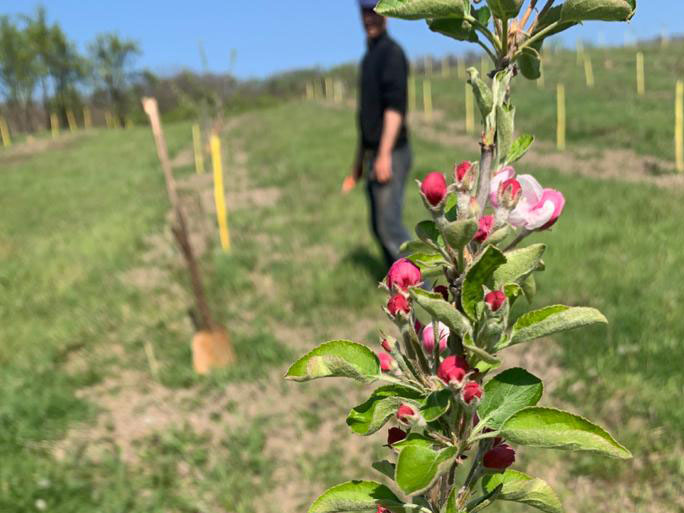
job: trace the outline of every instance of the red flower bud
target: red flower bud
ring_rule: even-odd
[[[462,391],[462,397],[465,403],[469,404],[476,398],[481,399],[483,392],[482,388],[477,382],[472,381],[467,383],[464,387]]]
[[[393,340],[387,339],[383,339],[381,343],[383,349],[388,352],[386,353],[391,353],[394,349],[396,342],[392,339]]]
[[[394,360],[390,354],[383,352],[379,352],[378,357],[380,361],[380,367],[383,372],[390,372],[394,365]]]
[[[454,167],[454,180],[459,190],[463,192],[469,192],[474,186],[476,179],[476,169],[472,162],[468,161],[464,161]]]
[[[433,292],[441,294],[445,301],[449,301],[449,292],[447,287],[443,285],[438,285],[433,288]]]
[[[446,195],[447,191],[447,185],[446,180],[443,174],[439,172],[431,172],[426,176],[421,185],[421,190],[427,200],[432,206],[436,206],[440,204]]]
[[[494,216],[490,215],[481,217],[479,221],[479,226],[477,231],[473,239],[480,243],[484,242],[489,236],[494,226]]]
[[[386,284],[391,291],[395,285],[401,290],[406,290],[408,287],[416,285],[420,283],[422,279],[420,269],[409,260],[405,258],[401,258],[393,263],[388,272],[386,279]]]
[[[376,513],[391,513],[390,511],[383,507],[379,505],[377,507]]]
[[[407,314],[410,312],[410,306],[408,301],[406,297],[401,294],[397,294],[392,296],[388,302],[387,307],[388,310],[392,316],[396,316],[399,312],[403,312]]]
[[[388,434],[387,443],[390,446],[400,441],[405,439],[407,437],[407,433],[400,429],[395,427],[393,427],[388,430]]]
[[[416,319],[414,323],[414,328],[417,334],[421,333],[423,326],[419,319]]]
[[[411,406],[407,404],[402,404],[399,408],[396,415],[398,420],[405,423],[410,423],[413,418],[416,414],[415,410]]]
[[[483,458],[483,464],[485,468],[500,470],[504,470],[510,466],[515,462],[515,450],[507,444],[502,444],[492,448],[487,452],[485,454]]]
[[[499,290],[494,290],[485,295],[485,303],[489,306],[490,310],[494,312],[498,311],[505,302],[507,298],[504,292]]]
[[[510,210],[516,207],[522,195],[522,188],[520,183],[513,177],[502,182],[499,187],[497,200],[499,205]]]
[[[467,173],[471,170],[473,166],[472,162],[468,161],[464,161],[459,164],[455,166],[454,177],[456,182],[462,182],[466,176]]]
[[[469,369],[467,361],[463,357],[452,355],[443,360],[438,369],[438,377],[448,384],[453,381],[460,382],[464,379]]]

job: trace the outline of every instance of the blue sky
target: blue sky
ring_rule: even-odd
[[[183,68],[202,69],[198,44],[204,45],[210,69],[217,72],[229,71],[231,50],[235,49],[236,57],[232,71],[241,78],[263,77],[275,72],[294,68],[314,66],[328,67],[357,59],[363,54],[364,42],[355,0],[197,0],[193,2],[174,0],[118,0],[113,2],[74,0],[51,0],[44,2],[50,21],[58,21],[69,35],[82,49],[98,32],[113,31],[138,41],[144,52],[137,64],[165,75]],[[684,2],[677,0],[640,0],[640,9],[631,23],[589,23],[573,30],[564,39],[564,44],[574,46],[577,39],[598,43],[623,44],[634,40],[659,36],[664,31],[672,35],[683,30],[680,24],[684,17]],[[465,52],[468,46],[431,33],[422,22],[390,21],[390,31],[405,47],[412,59],[431,54],[437,57]],[[29,13],[39,2],[20,0],[0,8],[0,14]]]

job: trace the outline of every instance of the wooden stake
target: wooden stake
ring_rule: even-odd
[[[676,167],[677,171],[681,173],[684,172],[684,81],[678,80],[676,86],[675,113],[675,147]]]
[[[444,78],[448,78],[450,74],[450,59],[447,55],[443,60],[442,65],[442,75]]]
[[[472,90],[470,84],[466,83],[465,86],[465,125],[466,133],[471,134],[475,132],[474,109],[474,98]]]
[[[107,128],[110,129],[114,128],[113,124],[113,120],[111,112],[107,111],[105,111],[105,120]]]
[[[193,148],[194,152],[195,168],[197,174],[204,174],[205,170],[204,165],[204,159],[202,143],[201,132],[199,124],[195,123],[192,127]]]
[[[68,110],[67,113],[67,119],[69,131],[73,133],[74,132],[76,131],[78,127],[74,113],[70,110]]]
[[[432,122],[433,116],[432,99],[431,82],[428,78],[423,81],[423,102],[425,118],[428,123]]]
[[[416,82],[415,77],[412,73],[409,78],[408,88],[409,102],[409,112],[416,112],[417,107],[416,92]]]
[[[85,129],[89,129],[92,127],[92,123],[91,112],[89,107],[84,107],[83,110],[84,127]]]
[[[457,59],[457,75],[459,79],[464,80],[466,77],[466,65],[465,60],[462,56]]]
[[[586,84],[588,88],[593,88],[595,84],[594,80],[594,76],[592,62],[590,56],[585,54],[584,57],[584,64],[585,76]]]
[[[583,43],[581,40],[577,40],[576,45],[576,52],[577,64],[580,65],[582,64],[584,57],[584,48]]]
[[[50,117],[51,134],[53,138],[57,138],[59,134],[60,129],[59,124],[59,120],[56,114],[51,112]]]
[[[645,95],[645,79],[644,60],[644,56],[643,52],[637,52],[636,57],[636,74],[637,92],[639,96]]]
[[[225,194],[223,182],[223,175],[220,138],[216,135],[211,135],[210,142],[213,168],[214,182],[214,195],[221,245],[225,252],[230,251],[230,241],[228,225],[228,216],[225,201]]]
[[[424,68],[425,76],[430,77],[432,74],[432,58],[426,56],[424,59]]]
[[[565,151],[566,145],[566,120],[565,89],[564,84],[558,84],[557,89],[557,148],[561,151]]]
[[[338,104],[342,103],[343,99],[342,86],[343,88],[341,81],[337,80],[335,80],[333,86],[333,98],[335,103]]]
[[[331,100],[333,96],[333,81],[331,77],[326,77],[325,82],[325,96],[326,100]]]
[[[4,117],[0,116],[0,136],[2,139],[3,147],[8,148],[12,145],[12,143],[9,128],[6,121]]]
[[[314,88],[312,83],[307,82],[306,87],[306,98],[310,100],[314,99]]]

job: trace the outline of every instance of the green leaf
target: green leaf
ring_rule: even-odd
[[[496,107],[496,119],[497,129],[496,133],[497,141],[497,151],[500,151],[500,155],[507,155],[510,150],[513,143],[515,118],[516,108],[510,105],[505,104]]]
[[[486,0],[494,16],[501,19],[510,19],[518,15],[519,12],[523,3],[523,0]]]
[[[421,241],[426,242],[431,242],[434,244],[438,245],[439,241],[440,233],[436,226],[435,222],[430,220],[426,220],[417,224],[415,230],[417,236]]]
[[[465,18],[469,12],[470,0],[381,0],[374,9],[378,14],[405,19],[442,18]]]
[[[387,502],[398,505],[402,503],[391,490],[382,484],[370,481],[351,481],[333,487],[322,494],[309,508],[308,513],[376,513],[378,504]]]
[[[447,471],[457,454],[457,450],[454,446],[439,451],[435,451],[429,448],[416,445],[410,445],[401,449],[397,459],[395,479],[401,491],[408,495],[419,494],[428,489],[441,474]]]
[[[506,345],[514,345],[525,341],[532,340],[553,334],[598,323],[608,324],[604,315],[594,308],[582,307],[570,307],[562,305],[550,306],[524,314],[517,319],[512,328],[510,343]]]
[[[502,265],[506,263],[507,259],[500,250],[493,246],[488,246],[475,262],[467,269],[461,293],[461,298],[462,306],[466,314],[472,319],[476,319],[476,307],[477,303],[483,300],[484,292],[483,287],[490,279],[495,271]]]
[[[578,451],[587,451],[594,452],[617,458],[627,459],[632,457],[631,453],[614,439],[610,434],[600,427],[579,416],[560,410],[535,406],[523,409],[517,412],[505,421],[500,430],[501,436],[510,442],[532,447],[549,448]]]
[[[530,274],[520,282],[520,285],[526,298],[529,303],[531,303],[533,299],[536,294],[537,289],[536,284],[536,280],[533,274]]]
[[[492,110],[494,103],[493,94],[489,86],[483,80],[479,78],[479,71],[475,68],[472,67],[467,69],[468,79],[468,83],[471,84],[476,102],[483,117],[486,117]]]
[[[386,385],[375,390],[367,401],[353,408],[347,416],[346,422],[353,432],[362,435],[367,436],[372,434],[379,430],[396,412],[400,405],[408,400],[411,402],[420,401],[422,398],[422,394],[416,390],[400,385]]]
[[[487,426],[496,430],[512,415],[523,408],[536,405],[542,396],[543,390],[542,381],[522,368],[513,368],[502,372],[487,382],[484,388],[484,395],[478,409],[478,415]]]
[[[432,252],[430,253],[415,253],[408,256],[408,259],[422,269],[436,266],[441,265],[446,263],[443,256],[439,253]]]
[[[464,19],[454,18],[439,18],[435,19],[428,19],[427,23],[430,30],[460,41],[477,42],[479,38],[471,23]]]
[[[445,225],[443,230],[444,238],[448,245],[457,252],[461,250],[472,240],[478,229],[478,223],[473,219],[465,219],[452,222]]]
[[[373,382],[380,374],[380,363],[374,352],[364,345],[346,340],[335,340],[324,343],[297,360],[289,369],[285,377],[292,380],[302,382],[325,377],[347,377],[363,382]]]
[[[462,335],[471,332],[471,325],[467,318],[450,303],[444,301],[443,297],[439,294],[432,293],[416,287],[412,287],[409,292],[414,301],[428,313],[432,317],[444,323],[453,332]]]
[[[503,288],[505,294],[508,298],[511,306],[515,303],[516,299],[522,295],[523,293],[522,287],[520,285],[513,283],[505,284]]]
[[[478,357],[481,361],[485,362],[491,366],[498,366],[502,363],[500,360],[483,349],[474,345],[472,339],[469,337],[464,337],[462,343],[464,348],[468,350]]]
[[[538,41],[524,48],[517,60],[518,65],[522,75],[529,80],[538,80],[541,76],[542,63],[540,51],[543,43],[543,41]]]
[[[405,439],[395,443],[393,447],[398,450],[402,449],[405,447],[412,445],[429,448],[432,448],[435,444],[434,440],[424,435],[412,432],[408,434],[408,435]]]
[[[590,20],[609,21],[627,21],[631,19],[635,13],[636,7],[636,0],[566,0],[562,6],[561,15],[561,20],[567,22],[581,22]]]
[[[372,468],[389,478],[393,480],[395,472],[395,465],[389,461],[385,460],[380,460],[372,463]]]
[[[560,500],[556,494],[548,484],[544,481],[515,470],[507,469],[504,473],[491,474],[484,477],[482,481],[482,487],[484,492],[489,493],[501,485],[501,489],[497,499],[522,503],[548,513],[563,513],[563,508]]]
[[[551,25],[557,23],[556,27],[549,30],[549,32],[545,34],[544,38],[537,42],[541,45],[545,39],[577,25],[577,22],[568,21],[561,23],[561,12],[564,5],[559,5],[550,9],[541,17],[539,19],[532,36],[537,34]],[[540,45],[537,49],[541,47]]]
[[[421,414],[426,421],[427,422],[432,422],[436,420],[446,413],[449,410],[452,393],[449,389],[445,389],[433,392],[427,397],[424,405],[421,408]]]
[[[494,273],[494,279],[495,287],[499,288],[505,284],[512,283],[519,283],[532,272],[539,268],[542,257],[546,249],[546,245],[542,244],[535,244],[530,246],[505,253],[506,263],[500,266]]]
[[[430,253],[437,254],[433,247],[420,240],[411,240],[413,241],[408,241],[402,244],[400,248],[400,253],[404,254],[421,253],[431,254]]]
[[[510,164],[515,162],[521,159],[526,153],[531,146],[535,139],[535,137],[529,134],[523,134],[514,141],[509,152],[508,153],[505,160],[506,164]]]
[[[477,19],[480,24],[484,26],[487,26],[491,18],[491,10],[486,6],[480,7],[482,8],[472,10],[471,15],[476,19]]]

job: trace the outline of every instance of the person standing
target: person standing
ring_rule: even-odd
[[[378,0],[359,0],[363,24],[367,38],[367,50],[360,67],[360,91],[358,109],[359,142],[356,151],[351,175],[345,178],[342,189],[345,193],[353,188],[365,173],[372,231],[382,249],[383,255],[388,266],[399,258],[401,245],[411,238],[402,221],[404,188],[413,162],[406,123],[407,101],[407,90],[409,63],[402,49],[388,34],[386,18],[373,11]]]

